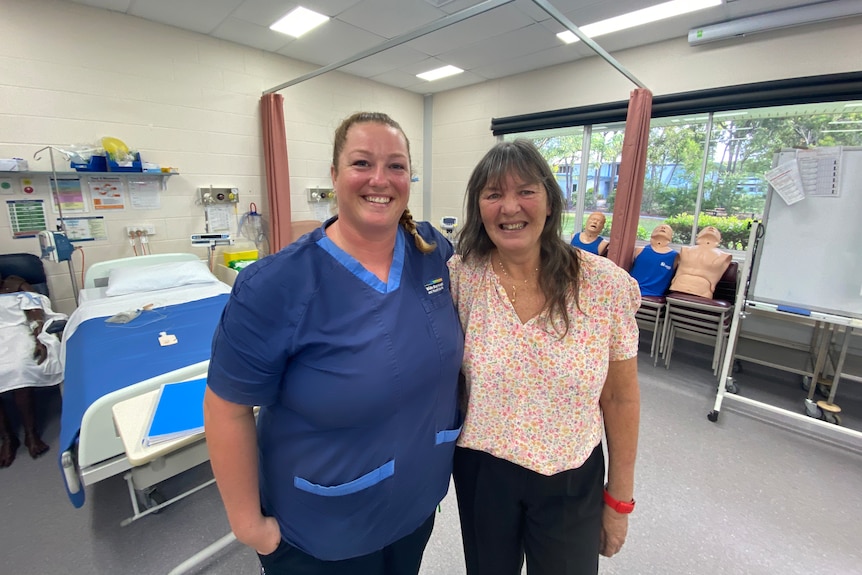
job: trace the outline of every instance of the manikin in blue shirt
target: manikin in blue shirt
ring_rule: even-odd
[[[331,173],[340,214],[285,248],[241,271],[215,334],[205,402],[206,430],[212,465],[232,528],[238,539],[257,550],[267,575],[302,572],[307,574],[416,575],[432,527],[435,508],[447,492],[455,442],[460,430],[456,387],[463,353],[463,334],[451,296],[446,262],[453,250],[447,240],[427,223],[414,224],[407,207],[411,174],[408,142],[399,125],[381,113],[358,113],[345,120],[336,133]],[[261,406],[256,428],[251,408]]]
[[[591,253],[603,256],[608,248],[609,241],[600,235],[605,226],[606,220],[605,215],[600,212],[593,212],[588,218],[583,230],[579,233],[574,234],[570,243],[574,246]]]
[[[635,249],[633,262],[630,273],[638,282],[642,296],[651,296],[655,297],[664,296],[671,282],[678,263],[679,253],[669,246],[674,232],[666,223],[656,227],[652,232],[649,245]]]

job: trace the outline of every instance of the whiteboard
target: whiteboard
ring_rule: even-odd
[[[774,190],[770,189],[764,216],[765,233],[758,248],[748,299],[850,317],[862,318],[862,148],[843,148],[840,158],[838,192],[836,196],[806,196],[803,200],[788,206]],[[776,166],[794,157],[795,151],[783,151],[778,155]]]

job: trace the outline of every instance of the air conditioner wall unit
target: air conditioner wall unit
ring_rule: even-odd
[[[862,0],[834,0],[824,2],[755,15],[712,25],[690,29],[688,36],[688,42],[692,46],[778,29],[842,18],[862,15]]]

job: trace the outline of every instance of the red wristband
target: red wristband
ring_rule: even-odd
[[[623,514],[629,514],[634,510],[635,502],[633,499],[629,502],[620,501],[612,497],[605,486],[603,493],[604,503],[617,512]]]

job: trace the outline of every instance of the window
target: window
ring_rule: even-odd
[[[674,230],[674,244],[692,244],[699,229],[710,224],[722,232],[722,247],[729,250],[744,250],[748,242],[748,223],[763,216],[768,190],[763,174],[772,167],[775,154],[782,149],[833,146],[862,146],[862,101],[851,101],[769,107],[658,118],[652,119],[638,234],[638,240],[647,241],[653,228],[667,222]],[[564,220],[563,233],[567,238],[584,226],[574,226],[579,217],[583,222],[591,211],[607,212],[606,235],[610,229],[621,157],[624,123],[594,125],[506,135],[506,139],[525,137],[533,141],[550,164],[565,194],[569,212]]]

